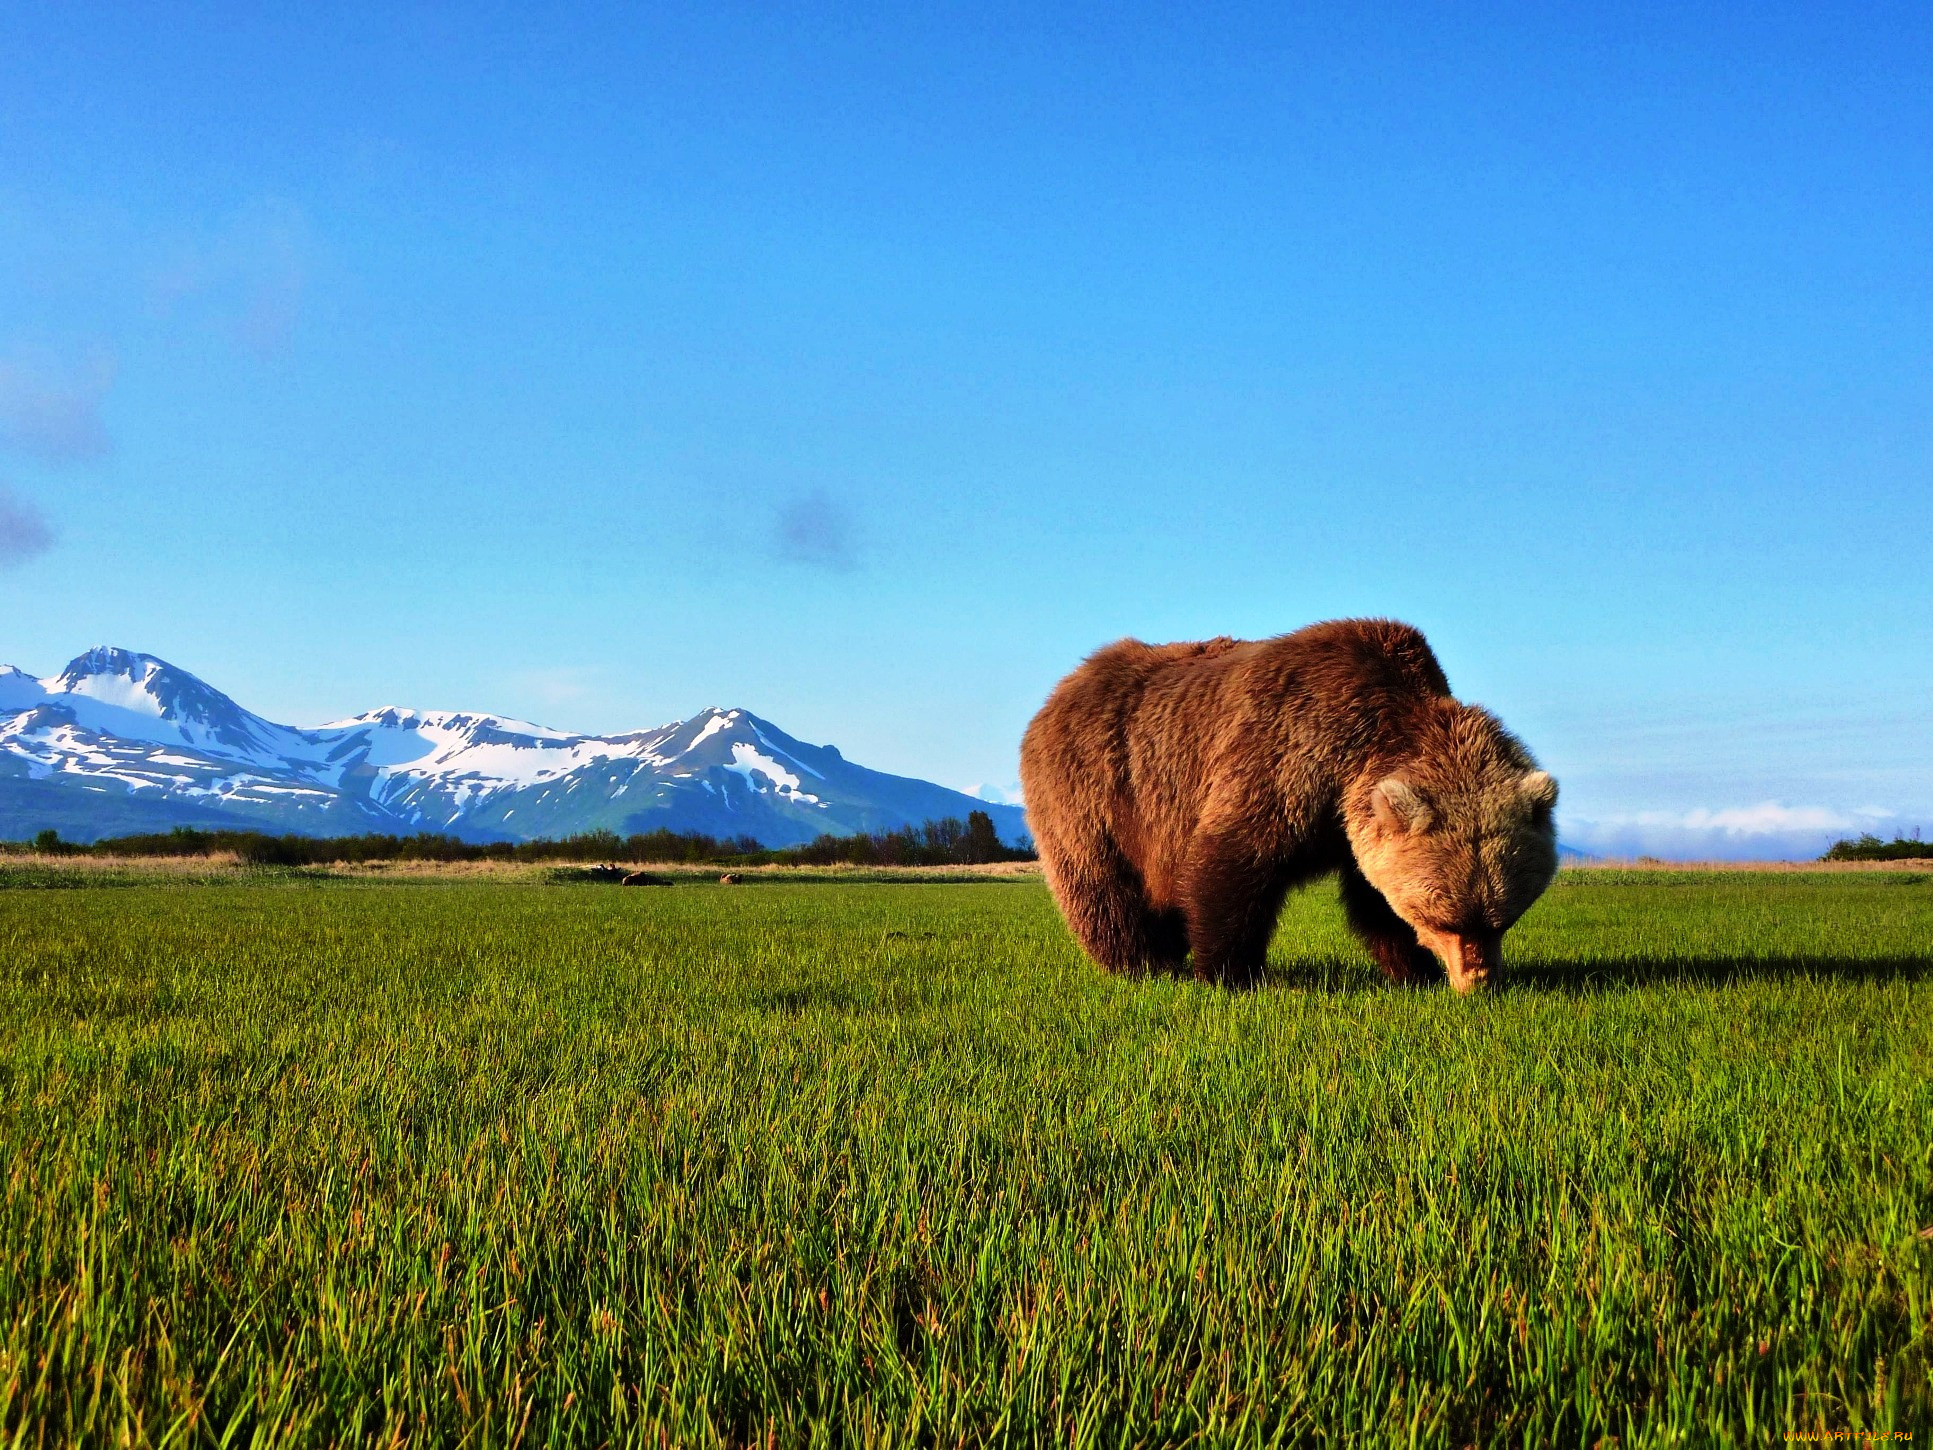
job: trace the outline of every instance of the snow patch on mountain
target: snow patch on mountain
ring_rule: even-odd
[[[752,730],[759,743],[768,750],[789,760],[800,769],[821,780],[825,778],[822,773],[803,761],[790,754],[770,740],[758,726],[756,722],[752,722]]]
[[[777,761],[745,743],[737,742],[732,745],[733,762],[724,768],[742,775],[748,784],[756,786],[753,776],[760,773],[771,781],[774,789],[780,794],[804,803],[817,804],[820,797],[801,791],[801,778],[779,765]]]
[[[693,740],[680,751],[681,755],[690,753],[698,748],[702,743],[713,735],[727,728],[732,722],[733,717],[714,712]]]

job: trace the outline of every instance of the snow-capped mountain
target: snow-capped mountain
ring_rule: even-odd
[[[753,836],[770,847],[802,843],[821,834],[877,831],[985,809],[1006,840],[1025,836],[1023,813],[926,782],[873,771],[846,761],[834,747],[804,744],[744,709],[714,709],[655,729],[613,736],[576,735],[494,715],[386,707],[308,730],[276,724],[244,709],[188,672],[148,655],[102,646],[46,680],[0,666],[0,839],[18,839],[50,826],[77,840],[188,824],[321,834],[430,830],[480,839],[525,839],[607,828],[625,834],[659,829]]]

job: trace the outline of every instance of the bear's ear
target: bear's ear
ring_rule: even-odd
[[[1427,831],[1433,818],[1429,805],[1407,782],[1393,776],[1380,781],[1372,791],[1372,808],[1378,823],[1387,830],[1400,834]]]
[[[1534,810],[1547,812],[1553,809],[1558,797],[1558,784],[1549,773],[1540,769],[1529,772],[1519,780],[1518,789],[1521,796]]]

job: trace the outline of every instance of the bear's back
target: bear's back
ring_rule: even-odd
[[[1069,682],[1099,663],[1108,699],[1130,707],[1121,716],[1140,748],[1171,759],[1175,765],[1206,760],[1220,753],[1219,744],[1241,748],[1242,738],[1259,736],[1286,744],[1285,727],[1298,724],[1320,729],[1357,710],[1365,700],[1412,703],[1449,696],[1449,685],[1423,634],[1411,626],[1383,619],[1349,619],[1321,623],[1265,640],[1242,641],[1224,637],[1197,643],[1150,645],[1128,639],[1097,653]]]
[[[1130,722],[1141,708],[1151,686],[1175,669],[1186,669],[1243,647],[1244,642],[1226,636],[1204,641],[1152,645],[1128,637],[1095,651],[1076,669],[1060,681],[1030,725],[1022,745],[1023,769],[1030,756],[1043,765],[1047,756],[1084,761],[1117,753]]]
[[[1022,743],[1021,772],[1030,817],[1042,821],[1070,814],[1106,822],[1124,837],[1185,835],[1210,791],[1259,787],[1285,751],[1309,750],[1367,695],[1410,701],[1449,694],[1447,680],[1422,634],[1410,626],[1382,619],[1328,621],[1262,641],[1243,641],[1225,636],[1204,641],[1152,644],[1125,638],[1097,651],[1059,683],[1031,724]]]

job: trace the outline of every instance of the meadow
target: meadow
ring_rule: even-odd
[[[1293,898],[1271,952],[1272,985],[1252,994],[1103,977],[1074,949],[1038,879],[760,882],[635,891],[527,876],[376,879],[300,871],[84,872],[0,863],[0,1423],[7,1444],[819,1445],[1766,1444],[1819,1429],[1933,1434],[1933,887],[1929,876],[1568,871],[1510,939],[1514,986],[1475,1000],[1383,988],[1348,937],[1329,886]]]

